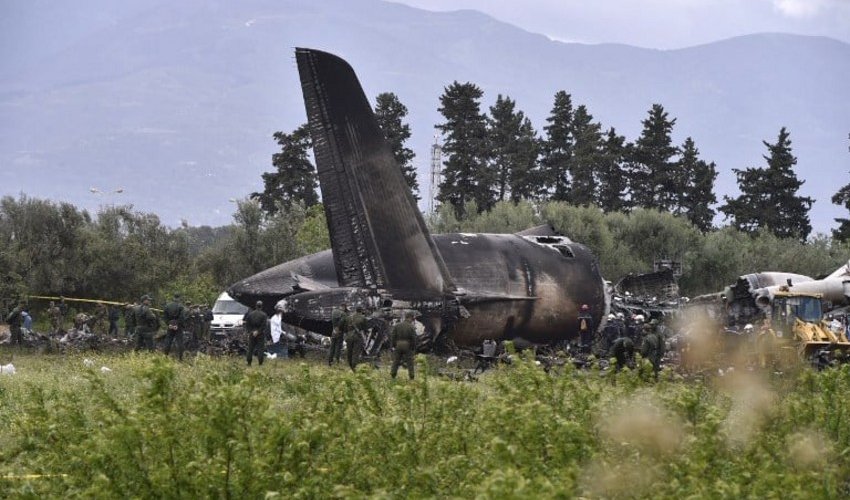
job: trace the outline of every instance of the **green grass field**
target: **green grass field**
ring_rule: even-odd
[[[850,366],[821,373],[807,371],[763,378],[750,373],[703,380],[684,380],[669,372],[653,383],[646,370],[613,374],[563,368],[548,375],[533,362],[523,360],[487,373],[477,382],[459,382],[435,375],[438,358],[419,357],[417,380],[390,380],[387,365],[378,371],[362,365],[356,373],[311,362],[273,360],[262,367],[245,368],[243,360],[200,357],[182,364],[158,355],[87,355],[95,363],[87,368],[82,356],[16,355],[14,375],[0,375],[0,497],[197,498],[459,497],[502,498],[636,497],[671,498],[831,498],[850,496]]]

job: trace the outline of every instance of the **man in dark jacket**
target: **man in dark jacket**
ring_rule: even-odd
[[[23,313],[25,305],[24,301],[20,301],[17,306],[9,313],[5,319],[7,324],[10,326],[11,340],[11,344],[21,346],[23,342],[22,329],[23,317]]]
[[[251,366],[253,357],[256,353],[259,365],[263,364],[265,355],[264,351],[265,339],[269,325],[269,319],[266,313],[262,310],[263,306],[262,301],[257,301],[254,309],[246,313],[243,318],[243,324],[248,337],[247,360],[248,366]]]
[[[172,344],[176,341],[178,359],[182,361],[184,350],[184,332],[186,325],[186,319],[187,315],[184,306],[180,303],[180,294],[174,294],[173,300],[164,306],[163,314],[167,330],[164,349],[166,355],[170,354]]]
[[[364,310],[362,306],[358,306],[354,314],[350,316],[346,324],[347,329],[345,335],[347,361],[351,369],[354,370],[359,361],[360,355],[363,349],[363,336],[368,328],[368,322],[364,314]]]
[[[159,318],[155,312],[150,308],[151,299],[148,295],[144,295],[141,299],[141,304],[134,309],[134,319],[136,338],[136,351],[144,349],[150,351],[154,351],[154,336],[158,330],[159,326]]]

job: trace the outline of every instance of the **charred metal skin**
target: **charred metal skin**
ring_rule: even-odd
[[[476,345],[486,339],[496,340],[522,338],[532,343],[551,344],[577,337],[578,311],[582,304],[589,304],[596,326],[607,312],[604,284],[595,256],[584,246],[560,237],[498,234],[443,234],[432,236],[458,288],[457,303],[468,311],[468,318],[458,317],[447,336],[458,345]],[[441,302],[402,300],[388,292],[348,287],[338,289],[331,251],[324,251],[276,266],[234,284],[227,291],[237,300],[248,305],[263,299],[269,312],[278,301],[285,298],[284,322],[321,333],[330,332],[330,310],[344,301],[352,307],[359,305],[369,308],[390,306],[395,310],[415,309],[422,314],[421,320],[434,334],[442,330]],[[305,288],[305,278],[326,288]]]
[[[277,302],[283,309],[285,322],[323,333],[329,333],[331,310],[342,303],[387,311],[391,317],[400,318],[403,311],[416,310],[431,340],[445,339],[460,345],[475,345],[486,339],[522,339],[531,343],[550,344],[577,337],[579,307],[587,303],[597,326],[609,306],[596,257],[585,247],[555,234],[551,227],[541,226],[513,235],[477,234],[448,234],[431,237],[354,72],[346,62],[333,55],[309,49],[295,49],[332,249],[273,267],[233,285],[227,290],[238,301],[251,305],[262,299],[269,313]]]

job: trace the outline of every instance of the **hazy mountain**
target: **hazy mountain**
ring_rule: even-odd
[[[160,214],[167,223],[220,224],[229,222],[234,206],[227,202],[261,188],[260,172],[270,169],[275,130],[290,130],[305,120],[292,47],[318,47],[344,57],[354,66],[369,96],[393,90],[409,108],[421,185],[427,190],[428,145],[433,141],[439,94],[453,80],[472,81],[484,88],[486,107],[501,93],[512,96],[541,130],[557,90],[572,92],[575,102],[587,104],[595,118],[634,139],[651,104],[659,101],[677,121],[674,138],[679,142],[692,135],[705,158],[719,163],[721,193],[736,193],[732,168],[762,165],[763,139],[774,141],[781,126],[788,126],[799,163],[796,172],[807,180],[802,191],[818,200],[812,213],[814,229],[826,232],[843,212],[829,203],[829,197],[850,179],[847,135],[850,130],[850,45],[832,39],[775,34],[752,35],[680,50],[658,51],[619,45],[588,45],[559,43],[471,11],[435,13],[376,0],[275,0],[148,2],[138,0],[70,2],[10,0],[0,10],[0,192],[64,199],[93,209],[102,203],[129,203]],[[105,192],[122,187],[123,194],[92,194],[90,186]]]

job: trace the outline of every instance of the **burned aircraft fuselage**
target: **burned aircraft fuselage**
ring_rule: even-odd
[[[362,305],[386,319],[398,319],[404,311],[417,310],[427,333],[424,340],[469,345],[488,339],[521,339],[535,343],[554,343],[577,336],[579,307],[587,303],[597,324],[607,309],[603,282],[596,259],[586,248],[538,227],[515,235],[463,234],[431,235],[354,71],[348,63],[333,54],[299,47],[296,58],[332,251],[323,252],[282,264],[232,285],[228,293],[248,306],[260,298],[270,311],[281,298],[285,322],[323,333],[329,333],[331,310],[345,302],[352,306]]]
[[[459,291],[454,302],[446,303],[438,297],[413,299],[409,297],[395,297],[382,290],[351,287],[339,288],[331,251],[327,250],[282,264],[234,284],[228,292],[242,303],[249,304],[262,299],[269,309],[280,300],[286,298],[285,322],[322,333],[330,332],[330,311],[344,301],[351,306],[363,305],[371,309],[387,307],[398,310],[414,309],[422,314],[421,320],[434,335],[443,330],[448,339],[459,345],[475,345],[486,339],[510,339],[521,338],[534,343],[549,344],[577,337],[578,313],[581,304],[588,304],[597,325],[607,309],[603,282],[595,256],[585,247],[561,237],[502,234],[461,234],[434,235],[433,239]]]

